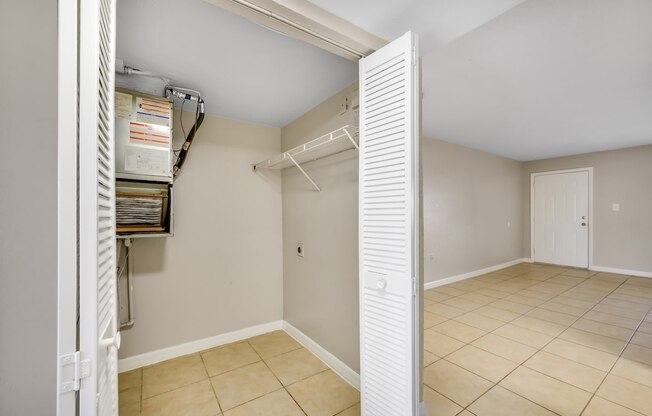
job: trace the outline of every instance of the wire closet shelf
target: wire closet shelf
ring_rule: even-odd
[[[301,172],[317,191],[322,191],[319,187],[300,165],[304,163],[317,160],[349,150],[354,149],[360,149],[354,137],[357,135],[357,129],[349,125],[346,125],[326,134],[280,154],[268,159],[264,160],[253,165],[253,170],[256,171],[260,169],[274,169],[279,170],[295,166]]]

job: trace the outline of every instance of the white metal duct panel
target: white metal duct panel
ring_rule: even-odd
[[[404,416],[417,414],[420,384],[417,302],[415,298],[418,268],[418,85],[416,58],[416,37],[410,32],[360,62],[360,213],[360,294],[362,414],[366,416]]]
[[[80,148],[80,210],[80,348],[83,359],[90,361],[90,376],[82,381],[80,392],[80,415],[118,415],[117,396],[117,350],[120,338],[118,331],[117,314],[115,219],[114,77],[115,45],[115,0],[88,0],[80,3],[80,67]]]

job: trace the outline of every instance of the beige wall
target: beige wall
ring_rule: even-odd
[[[175,182],[175,235],[171,238],[139,239],[134,244],[135,327],[123,332],[122,358],[217,335],[255,325],[282,319],[282,271],[281,178],[279,172],[252,173],[251,164],[280,152],[280,129],[241,122],[208,115],[198,133],[181,174]],[[184,122],[187,128],[193,123],[190,115]],[[175,135],[182,130],[175,125]]]
[[[587,167],[594,167],[594,216],[593,220],[594,246],[594,265],[648,273],[652,271],[652,145],[639,147],[524,163],[523,197],[523,213],[526,226],[523,231],[523,255],[530,258],[530,173]],[[620,212],[610,211],[613,203],[620,203]]]
[[[56,407],[57,303],[57,33],[57,1],[3,0],[0,4],[0,77],[0,122],[3,149],[0,153],[0,415],[54,415]]]
[[[355,149],[342,154],[306,164],[305,168],[323,191],[316,192],[296,168],[283,170],[283,203],[284,319],[296,327],[355,370],[359,370],[358,286],[358,157]],[[358,93],[355,85],[344,90],[282,129],[283,150],[288,149],[347,124],[353,125],[355,121],[352,111],[339,116],[340,107],[346,96],[351,97]],[[304,242],[305,258],[296,256],[296,242]]]
[[[422,156],[424,259],[425,282],[429,282],[522,258],[522,164],[517,161],[437,140],[423,139],[421,148]]]

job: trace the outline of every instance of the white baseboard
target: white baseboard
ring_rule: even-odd
[[[502,269],[508,267],[521,263],[527,262],[531,262],[531,259],[521,258],[515,260],[504,263],[497,265],[491,266],[483,269],[461,274],[425,283],[423,288],[426,290],[452,283],[464,280]]]
[[[211,337],[198,340],[126,358],[118,360],[118,372],[123,372],[150,365],[174,358],[242,340],[266,333],[283,329],[283,321],[279,320]]]
[[[627,275],[641,277],[652,278],[652,272],[647,272],[631,270],[599,266],[594,265],[590,267],[590,270],[594,271],[612,273]]]
[[[286,321],[283,321],[283,329],[291,336],[326,364],[337,374],[354,387],[359,390],[360,388],[360,375],[305,334],[295,327]]]
[[[142,354],[118,360],[118,369],[120,373],[128,371],[204,350],[239,341],[277,330],[283,330],[291,336],[321,360],[336,373],[359,391],[360,385],[360,378],[359,374],[298,329],[285,321],[280,320],[227,333]]]

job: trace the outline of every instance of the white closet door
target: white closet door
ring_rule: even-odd
[[[80,414],[85,416],[118,415],[117,362],[117,353],[120,337],[117,319],[115,212],[114,123],[115,13],[115,0],[85,0],[80,3],[80,54],[79,119],[80,123],[79,170],[80,314],[80,348],[82,359],[90,361],[90,377],[82,379],[80,393]]]
[[[419,317],[417,293],[418,279],[419,193],[418,160],[418,100],[419,96],[416,36],[410,32],[366,58],[360,61],[360,187],[359,196],[361,376],[362,414],[366,416],[404,416],[417,414],[420,392],[420,366]]]

